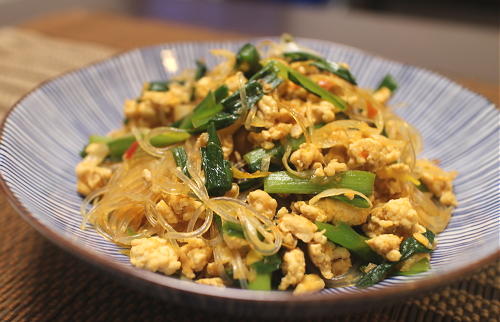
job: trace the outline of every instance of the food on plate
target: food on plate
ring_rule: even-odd
[[[443,171],[436,161],[415,158],[422,148],[422,141],[417,130],[392,112],[387,103],[398,87],[394,78],[388,74],[374,91],[359,87],[347,64],[333,62],[296,43],[288,36],[277,43],[245,44],[237,53],[215,49],[211,53],[222,58],[222,62],[210,69],[201,61],[196,61],[196,69],[183,71],[169,80],[152,81],[145,84],[139,96],[124,103],[125,118],[122,127],[102,136],[91,136],[82,153],[83,160],[76,167],[78,193],[85,196],[81,209],[83,230],[89,224],[105,237],[123,247],[133,266],[168,275],[173,275],[202,284],[220,287],[238,287],[255,290],[293,290],[294,294],[315,292],[327,287],[353,285],[369,287],[392,275],[408,275],[426,271],[429,267],[430,254],[435,246],[435,235],[444,230],[457,203],[452,184],[456,173]]]

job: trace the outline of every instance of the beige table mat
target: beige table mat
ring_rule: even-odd
[[[63,41],[34,32],[11,28],[0,29],[0,119],[8,108],[14,104],[20,97],[44,81],[65,72],[107,57],[117,52],[116,49],[100,45],[67,40]]]
[[[45,240],[20,218],[8,204],[0,191],[0,320],[112,320],[121,321],[133,319],[148,320],[218,321],[235,320],[223,315],[207,313],[181,307],[154,299],[124,287],[108,277],[69,255]],[[41,82],[64,72],[112,55],[116,49],[88,43],[57,39],[32,32],[10,28],[0,30],[0,114],[5,113],[9,106]],[[493,263],[472,275],[431,293],[380,309],[369,312],[338,316],[334,320],[351,321],[449,321],[453,320],[474,321],[497,321],[500,314],[499,290],[500,286],[499,263]],[[335,311],[332,316],[322,320],[331,321]]]

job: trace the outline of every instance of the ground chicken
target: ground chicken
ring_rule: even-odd
[[[225,287],[225,286],[222,279],[218,277],[213,277],[215,278],[204,278],[196,280],[195,281],[196,283],[201,284],[220,287]]]
[[[409,196],[410,191],[407,182],[412,182],[413,178],[410,167],[406,164],[402,163],[395,163],[379,169],[376,173],[375,191],[377,198],[386,200]]]
[[[177,83],[170,83],[168,91],[144,91],[139,99],[135,100],[126,100],[124,108],[124,112],[131,125],[142,127],[154,127],[174,121],[174,115],[173,111],[176,106],[189,103],[191,98],[191,91],[190,87]]]
[[[381,88],[374,92],[373,95],[373,99],[383,104],[384,104],[388,101],[391,96],[391,90],[390,90],[386,87],[381,87]]]
[[[279,290],[286,290],[289,286],[298,284],[303,278],[305,273],[305,260],[304,253],[298,248],[291,250],[286,252],[283,257],[282,270],[285,275],[281,280],[279,286]]]
[[[362,228],[369,237],[375,237],[384,234],[394,234],[401,237],[408,237],[417,232],[425,232],[425,228],[418,223],[418,217],[417,212],[413,208],[408,198],[402,198],[398,199],[394,199],[380,206],[375,207],[371,212],[367,223]]]
[[[241,84],[246,84],[247,80],[241,71],[238,71],[233,75],[227,78],[224,83],[228,88],[229,92],[233,93],[234,92],[240,89]]]
[[[87,146],[85,150],[87,154],[85,158],[76,166],[77,184],[77,189],[79,193],[85,196],[93,191],[102,187],[108,182],[112,174],[112,170],[108,168],[99,166],[109,152],[107,145],[102,143],[92,143]]]
[[[233,257],[231,250],[227,247],[223,245],[218,246],[213,248],[213,254],[214,261],[217,257],[217,262],[212,262],[208,263],[206,267],[206,271],[209,276],[221,276],[225,274],[224,269],[224,265],[231,262]]]
[[[220,136],[220,139],[224,157],[225,159],[229,159],[230,156],[234,149],[233,137],[232,134],[227,134]]]
[[[133,265],[137,267],[146,269],[154,272],[159,271],[167,275],[174,274],[181,266],[181,262],[179,262],[177,253],[171,245],[167,243],[167,241],[158,237],[147,238],[135,239],[131,241],[130,260]]]
[[[375,171],[387,165],[397,162],[400,158],[402,149],[404,145],[403,142],[386,138],[380,135],[372,135],[372,137],[358,140],[349,145],[348,150],[349,159],[348,164],[350,168],[360,168],[372,171]]]
[[[258,132],[251,132],[247,135],[251,143],[257,144],[264,148],[271,148],[275,145],[271,142],[279,140],[285,138],[289,134],[291,129],[293,125],[286,123],[279,123],[274,125],[268,129]]]
[[[298,284],[293,292],[294,295],[309,293],[315,292],[321,290],[325,287],[325,283],[323,279],[319,276],[315,274],[305,274],[301,282]]]
[[[342,162],[340,162],[336,159],[333,159],[328,162],[327,166],[324,167],[324,172],[326,176],[333,176],[337,173],[349,170],[346,164]]]
[[[343,222],[351,226],[360,225],[366,222],[371,209],[366,208],[362,208],[354,207],[345,203],[340,201],[327,198],[324,198],[315,203],[313,206],[308,206],[315,208],[325,216],[323,217],[318,217],[317,221],[336,222]],[[326,220],[318,220],[324,218]]]
[[[277,116],[279,111],[277,103],[272,96],[268,95],[264,95],[257,105],[257,109],[256,116],[265,122],[271,123],[271,124],[275,122]]]
[[[312,262],[320,269],[321,273],[325,278],[329,279],[346,273],[351,266],[350,254],[348,250],[342,247],[335,246],[334,244],[328,242],[323,244],[313,244],[315,243],[308,244],[308,252]]]
[[[312,221],[316,221],[323,222],[327,221],[328,218],[323,210],[317,207],[310,205],[307,203],[303,201],[300,201],[292,203],[292,210]]]
[[[201,99],[205,98],[207,94],[211,91],[215,90],[218,85],[212,77],[208,76],[204,76],[197,81],[195,85],[195,91],[196,97],[197,99]]]
[[[182,265],[182,273],[187,277],[193,279],[195,276],[194,272],[198,272],[203,270],[208,263],[211,258],[212,254],[212,250],[205,241],[201,238],[189,238],[184,240],[185,244],[181,246],[179,251],[179,255]]]
[[[127,120],[134,123],[134,125],[142,127],[152,127],[158,125],[158,120],[156,115],[156,111],[151,101],[126,100],[124,106],[124,113]]]
[[[189,196],[181,194],[176,195],[170,194],[165,194],[163,199],[164,199],[166,204],[170,207],[174,215],[177,217],[178,221],[187,221],[192,218],[192,217],[199,207],[202,206],[202,203]]]
[[[174,213],[170,206],[166,204],[164,200],[160,200],[156,205],[156,210],[160,216],[161,215],[164,219],[165,218],[168,223],[172,225],[172,224],[176,224],[180,221]]]
[[[320,150],[317,146],[313,144],[304,143],[300,145],[299,149],[293,152],[290,157],[290,162],[295,165],[298,171],[303,171],[301,170],[309,169],[313,164],[317,162],[324,163],[324,159],[323,155]]]
[[[443,205],[450,206],[457,206],[457,201],[452,189],[453,189],[452,183],[457,175],[456,171],[447,172],[440,168],[432,162],[424,159],[425,160],[417,160],[416,165],[416,170],[420,177],[420,179],[430,191],[437,197]]]
[[[331,103],[327,101],[323,100],[322,100],[317,104],[311,104],[311,111],[314,118],[314,123],[326,123],[331,122],[335,120],[335,106]]]
[[[384,257],[388,260],[395,262],[400,260],[401,256],[399,249],[400,245],[402,241],[402,237],[397,236],[393,234],[383,234],[372,238],[366,241],[366,242],[375,252]]]
[[[293,234],[293,236],[307,243],[314,239],[314,233],[318,230],[317,226],[306,218],[302,216],[294,214],[285,214],[278,219],[278,226],[281,231],[285,233],[289,232]]]
[[[247,197],[247,201],[249,205],[253,207],[257,212],[264,215],[268,218],[272,220],[275,215],[277,206],[277,201],[271,197],[268,193],[262,190],[258,189],[249,193]]]

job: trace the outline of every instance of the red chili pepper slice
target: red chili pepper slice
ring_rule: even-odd
[[[136,151],[139,145],[137,141],[134,141],[128,149],[127,149],[123,155],[123,159],[129,160],[128,159],[132,158],[133,155]]]
[[[367,102],[367,116],[371,119],[372,119],[377,115],[378,111],[377,109],[372,106],[370,102]]]

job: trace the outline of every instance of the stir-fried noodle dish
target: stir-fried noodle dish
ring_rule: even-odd
[[[416,274],[429,269],[430,255],[436,244],[435,235],[444,230],[457,203],[451,184],[457,173],[442,171],[437,161],[416,158],[423,146],[418,131],[391,111],[387,104],[398,85],[392,76],[381,77],[380,85],[374,90],[360,88],[346,63],[333,62],[298,44],[287,35],[278,43],[266,41],[256,45],[246,44],[236,53],[225,50],[212,50],[211,54],[221,58],[221,62],[210,70],[200,59],[193,70],[184,70],[172,79],[145,83],[139,97],[125,101],[123,126],[105,136],[91,136],[82,153],[83,160],[76,167],[78,192],[85,197],[81,207],[82,229],[94,229],[105,238],[121,246],[134,266],[155,272],[218,287],[236,287],[254,290],[293,290],[294,294],[315,292],[327,287],[357,286],[369,287],[391,276]]]

